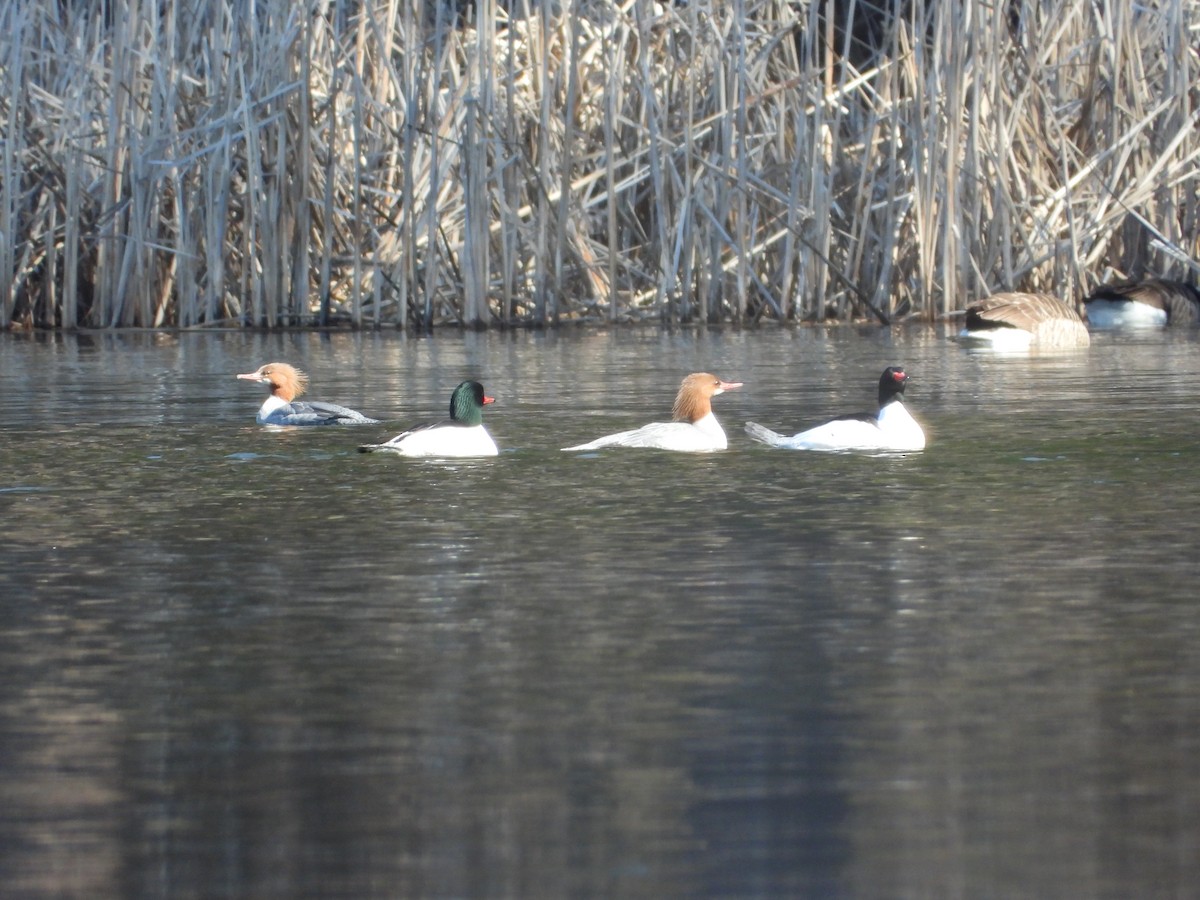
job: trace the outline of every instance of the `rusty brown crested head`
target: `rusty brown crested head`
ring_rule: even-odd
[[[684,377],[674,403],[672,413],[674,420],[694,423],[711,413],[711,399],[718,394],[741,387],[742,382],[725,382],[714,375],[707,373],[694,373]]]

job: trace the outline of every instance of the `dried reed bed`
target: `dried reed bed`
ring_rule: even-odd
[[[1111,272],[1191,274],[1198,247],[1196,92],[1198,0],[1127,3],[1062,0],[942,3],[935,0],[691,0],[687,3],[483,0],[459,8],[432,0],[290,0],[79,3],[17,0],[0,8],[0,324],[73,327],[352,324],[427,328],[448,321],[474,326],[584,320],[718,320],[937,317],[999,287],[1077,294]]]

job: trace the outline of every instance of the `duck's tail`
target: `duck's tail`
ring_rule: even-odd
[[[773,431],[755,422],[746,422],[745,427],[746,434],[755,440],[770,446],[783,446],[787,440],[786,436]]]

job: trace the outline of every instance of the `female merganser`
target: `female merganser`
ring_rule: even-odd
[[[583,451],[615,446],[649,448],[689,452],[706,452],[726,449],[728,439],[712,412],[711,398],[726,391],[740,388],[743,384],[726,382],[709,373],[693,373],[683,379],[673,406],[673,421],[668,423],[652,423],[639,428],[602,437],[585,444],[564,448],[565,451]]]
[[[494,402],[494,398],[485,395],[482,385],[474,381],[464,381],[456,387],[450,399],[450,419],[421,425],[400,434],[385,443],[359,446],[361,452],[391,452],[412,457],[481,457],[499,455],[497,446],[482,424],[483,406]]]
[[[754,422],[747,422],[745,428],[747,434],[754,439],[772,446],[791,449],[831,451],[919,451],[925,447],[925,436],[921,427],[912,417],[902,402],[902,395],[909,378],[900,367],[888,367],[879,379],[879,410],[876,414],[865,413],[842,416],[827,423],[789,437],[770,430]]]
[[[1129,327],[1158,327],[1195,324],[1200,318],[1200,289],[1189,283],[1160,279],[1149,279],[1144,281],[1105,285],[1098,288],[1083,301],[1089,324],[1098,329]]]
[[[369,418],[354,410],[335,404],[320,402],[296,402],[295,398],[304,393],[307,387],[308,379],[305,374],[289,364],[276,362],[264,365],[254,372],[236,375],[238,379],[254,381],[270,386],[271,394],[257,413],[257,422],[264,425],[288,426],[377,424],[379,420]]]
[[[1009,292],[996,294],[967,306],[965,326],[958,337],[965,343],[999,350],[1062,349],[1087,347],[1090,343],[1090,337],[1083,319],[1073,307],[1049,294]]]

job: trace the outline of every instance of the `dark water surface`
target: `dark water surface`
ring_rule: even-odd
[[[1200,347],[1197,332],[1098,337],[1090,350],[1057,357],[974,356],[927,328],[909,330],[622,332],[490,335],[129,335],[0,337],[0,500],[5,534],[0,549],[0,882],[13,897],[1187,897],[1200,886]],[[746,418],[788,432],[871,405],[879,371],[895,362],[913,374],[908,403],[931,435],[924,454],[880,459],[767,450],[741,434]],[[715,401],[732,449],[707,456],[630,450],[564,455],[557,448],[666,416],[680,376],[697,369],[747,384]],[[443,413],[452,387],[475,376],[499,399],[486,420],[503,451],[499,459],[446,463],[358,455],[354,448]],[[313,395],[388,420],[384,427],[272,431],[253,424],[262,390],[232,377],[279,358],[310,372]]]

